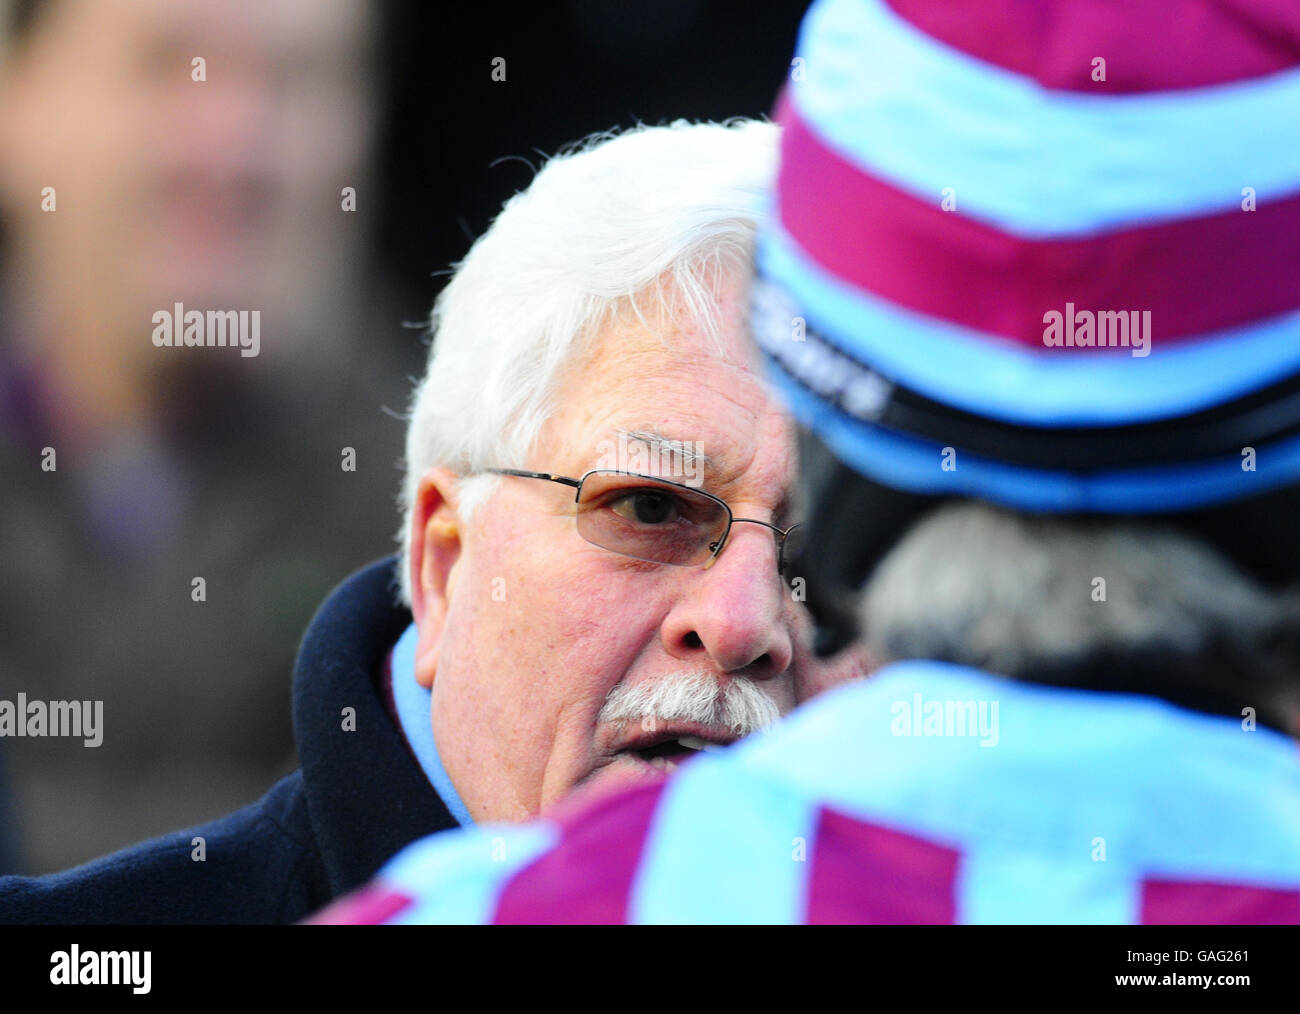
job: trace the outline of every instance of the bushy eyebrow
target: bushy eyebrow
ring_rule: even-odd
[[[700,464],[707,468],[714,468],[717,464],[705,453],[697,449],[692,442],[672,439],[652,430],[628,430],[618,429],[615,434],[629,441],[635,441],[646,445],[657,459],[667,455],[690,464]]]

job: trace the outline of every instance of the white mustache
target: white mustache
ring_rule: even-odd
[[[598,722],[625,720],[683,721],[725,727],[736,737],[743,737],[776,721],[781,716],[778,706],[754,679],[741,676],[732,677],[724,690],[716,677],[697,672],[673,674],[655,682],[631,686],[620,683],[610,691],[598,717]]]

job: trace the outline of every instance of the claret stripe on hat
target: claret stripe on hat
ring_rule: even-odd
[[[844,282],[815,263],[805,251],[775,228],[762,239],[758,258],[764,274],[787,295],[791,311],[770,324],[788,337],[791,314],[803,315],[844,352],[891,379],[936,400],[964,410],[1026,425],[1118,425],[1192,413],[1240,396],[1300,371],[1300,310],[1199,340],[1161,346],[1158,320],[1153,316],[1153,351],[1146,359],[1134,359],[1126,349],[1094,350],[1031,349],[902,306]],[[938,274],[931,284],[940,288],[946,281]]]
[[[925,34],[976,58],[1033,79],[1050,89],[1093,92],[1092,60],[1101,54],[1107,60],[1107,85],[1110,92],[1140,92],[1204,87],[1268,75],[1300,64],[1300,7],[1289,0],[1250,0],[1228,3],[1218,0],[1181,0],[1175,5],[1157,0],[1075,0],[1068,5],[1032,0],[1001,0],[996,4],[937,4],[930,0],[888,0],[891,9]],[[1206,51],[1206,38],[1215,40],[1212,50]]]
[[[1300,233],[1300,171],[1295,194],[1275,201],[1264,200],[1252,214],[1241,212],[1239,186],[1226,191],[1232,210],[1063,238],[1025,238],[966,214],[960,176],[951,177],[956,213],[941,208],[942,187],[923,200],[849,163],[807,124],[795,104],[787,100],[777,110],[783,129],[782,155],[791,170],[782,176],[779,219],[787,234],[832,275],[902,306],[1041,350],[1044,307],[1143,308],[1160,322],[1160,341],[1173,344],[1300,308],[1300,245],[1287,241]],[[1295,115],[1300,122],[1300,90]],[[816,165],[815,175],[801,170]]]

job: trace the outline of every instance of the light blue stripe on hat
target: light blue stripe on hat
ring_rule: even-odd
[[[1037,426],[1120,425],[1192,413],[1239,397],[1300,370],[1300,310],[1248,326],[1162,346],[1156,320],[1148,357],[1133,357],[1128,350],[1032,351],[1002,339],[905,308],[840,280],[818,264],[773,220],[761,244],[758,259],[764,273],[779,282],[799,307],[816,310],[810,321],[835,344],[890,379],[938,402],[996,419]]]
[[[801,32],[798,53],[804,60],[802,80],[794,82],[791,98],[815,133],[853,163],[905,191],[937,205],[944,188],[955,187],[960,213],[1026,238],[1063,237],[1238,209],[1244,186],[1253,186],[1260,202],[1300,193],[1300,68],[1226,85],[1141,94],[1107,94],[1100,83],[1097,96],[1047,89],[1031,79],[970,56],[921,32],[879,0],[822,0],[810,9]]]

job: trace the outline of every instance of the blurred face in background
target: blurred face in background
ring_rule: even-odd
[[[0,200],[23,291],[36,290],[39,313],[68,317],[51,325],[63,332],[114,332],[121,321],[147,329],[150,312],[179,300],[198,308],[260,308],[264,314],[324,315],[356,233],[341,208],[343,186],[357,187],[362,202],[373,120],[371,75],[372,15],[361,0],[48,0],[25,37],[11,47],[0,73]],[[44,187],[55,187],[58,211],[41,210]]]

